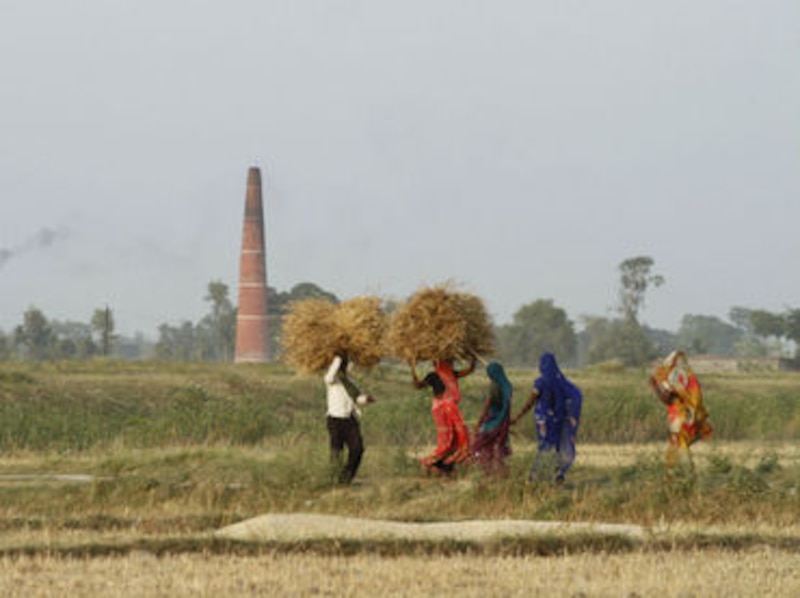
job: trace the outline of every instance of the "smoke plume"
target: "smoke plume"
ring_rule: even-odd
[[[17,258],[25,254],[50,247],[59,240],[67,237],[66,231],[47,228],[43,228],[38,231],[26,239],[20,244],[14,247],[8,248],[0,248],[0,269],[11,259]]]

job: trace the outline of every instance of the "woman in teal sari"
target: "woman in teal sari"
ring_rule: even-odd
[[[501,364],[494,362],[490,362],[486,369],[490,382],[490,392],[487,398],[476,430],[472,447],[472,453],[476,461],[480,464],[487,475],[498,475],[505,476],[509,473],[504,459],[511,454],[509,438],[511,403],[513,388],[507,377]]]

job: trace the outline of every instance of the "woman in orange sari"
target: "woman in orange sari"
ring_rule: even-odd
[[[477,360],[473,357],[466,368],[455,371],[452,359],[434,360],[434,370],[420,381],[413,361],[409,363],[414,387],[418,389],[430,387],[433,393],[432,415],[437,432],[437,449],[430,455],[422,460],[423,465],[429,468],[433,467],[446,473],[451,473],[454,465],[468,460],[470,456],[470,439],[459,404],[461,396],[458,379],[470,374],[475,370]]]
[[[442,473],[447,475],[452,474],[457,464],[466,462],[470,458],[469,447],[469,435],[461,413],[456,403],[447,398],[446,384],[436,372],[430,372],[420,383],[421,387],[430,387],[433,395],[431,411],[437,434],[437,447],[419,462],[430,472]]]
[[[667,408],[667,416],[669,435],[669,443],[665,457],[667,471],[673,470],[677,465],[686,466],[691,470],[693,466],[689,447],[698,440],[710,438],[712,434],[712,428],[708,420],[709,414],[703,403],[702,390],[699,381],[691,368],[683,351],[673,351],[654,371],[650,378],[651,387]]]

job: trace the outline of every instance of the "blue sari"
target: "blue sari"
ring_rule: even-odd
[[[556,458],[555,471],[557,481],[562,481],[567,470],[571,467],[576,455],[575,444],[582,406],[582,393],[561,371],[552,353],[546,352],[540,356],[539,368],[541,375],[533,384],[538,396],[534,412],[538,441],[538,451],[529,475],[529,480],[533,481],[538,477],[542,469],[550,469],[544,464],[555,453]]]

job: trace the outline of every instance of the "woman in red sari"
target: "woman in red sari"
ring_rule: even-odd
[[[447,474],[452,473],[456,464],[461,463],[469,459],[469,435],[459,408],[455,402],[447,398],[447,388],[440,376],[434,372],[430,372],[423,380],[419,381],[420,387],[430,387],[433,393],[432,408],[432,417],[436,426],[437,438],[436,448],[428,455],[421,459],[421,464],[429,470]]]
[[[419,379],[413,361],[410,366],[414,387],[420,389],[428,387],[432,388],[434,394],[432,414],[437,431],[437,450],[423,461],[423,465],[430,466],[437,460],[432,457],[446,453],[448,465],[468,460],[470,453],[470,439],[459,404],[461,396],[458,379],[472,373],[477,365],[474,356],[469,365],[459,371],[454,368],[452,359],[433,360],[434,370],[423,379]]]

